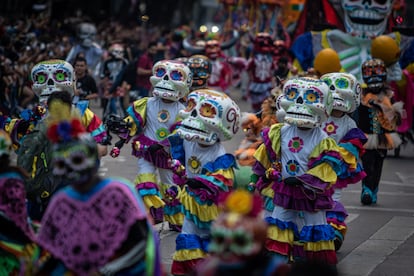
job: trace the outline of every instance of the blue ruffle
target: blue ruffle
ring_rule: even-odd
[[[215,161],[206,163],[203,167],[202,172],[200,173],[205,174],[208,172],[214,172],[220,170],[225,170],[231,168],[238,168],[237,163],[235,157],[231,154],[224,154],[216,159]]]
[[[209,239],[203,239],[196,235],[190,234],[179,234],[176,239],[176,251],[188,249],[187,250],[201,249],[205,252],[207,252],[209,241]]]
[[[138,191],[139,195],[143,197],[144,196],[146,196],[155,195],[160,197],[160,194],[158,190],[154,188],[150,189],[139,189]]]
[[[326,241],[330,241],[334,240],[335,236],[335,233],[333,227],[328,224],[324,225],[307,225],[302,228],[300,235],[300,240],[303,242],[313,242]]]
[[[269,225],[273,225],[282,230],[293,230],[296,236],[299,232],[298,231],[297,225],[291,221],[282,221],[278,219],[271,217],[266,217],[265,220]]]
[[[182,208],[180,204],[173,206],[169,205],[165,205],[163,210],[165,215],[168,215],[172,216],[176,214],[181,212]]]
[[[311,32],[307,32],[297,37],[294,42],[290,49],[293,54],[295,57],[299,62],[303,70],[306,71],[308,68],[313,67],[314,56],[313,49],[312,36]]]
[[[182,211],[185,217],[189,220],[193,222],[198,228],[203,229],[210,229],[212,221],[204,222],[200,220],[199,220],[197,216],[192,214],[190,211],[185,210],[185,208],[182,208]]]
[[[170,145],[170,150],[172,158],[178,160],[184,165],[185,163],[185,153],[183,143],[183,139],[180,138],[178,134],[176,134],[168,136],[168,140]]]

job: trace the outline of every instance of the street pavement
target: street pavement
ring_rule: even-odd
[[[402,145],[400,157],[396,158],[391,150],[385,161],[378,196],[378,204],[371,206],[362,206],[360,200],[361,184],[352,185],[343,192],[342,200],[349,213],[347,220],[349,229],[342,247],[337,254],[339,276],[410,276],[414,274],[414,144]],[[119,157],[114,159],[109,156],[103,158],[99,173],[103,176],[121,176],[133,181],[136,173],[136,160],[131,155],[131,147],[128,143],[123,148]],[[168,224],[157,224],[156,228],[159,232],[161,240],[162,263],[168,273],[172,260],[172,254],[174,253],[176,232],[168,231]],[[241,131],[230,141],[224,143],[228,152],[232,152],[237,148],[244,137]],[[238,90],[234,90],[230,94],[243,111],[251,111],[248,102],[242,100]],[[103,114],[97,102],[91,102],[92,109],[99,115]]]

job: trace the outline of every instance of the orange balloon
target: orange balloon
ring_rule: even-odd
[[[316,56],[314,60],[314,68],[317,72],[318,74],[323,75],[329,73],[338,72],[341,70],[341,66],[339,57],[338,53],[334,50],[330,48],[326,48],[322,50],[316,55]]]
[[[392,37],[386,35],[382,35],[373,39],[371,43],[371,54],[373,58],[377,58],[383,60],[386,66],[387,66],[391,65],[399,60],[400,56],[400,49],[397,43]]]

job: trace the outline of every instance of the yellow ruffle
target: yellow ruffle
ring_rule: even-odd
[[[221,169],[219,170],[218,170],[212,173],[212,174],[217,175],[221,175],[225,177],[226,179],[230,179],[234,180],[235,178],[234,170],[232,169]]]
[[[304,250],[307,251],[311,251],[315,252],[322,251],[335,250],[334,242],[332,241],[320,241],[318,242],[306,242],[304,245]]]
[[[148,209],[152,207],[157,208],[155,209],[161,208],[165,206],[165,202],[159,197],[155,195],[145,195],[147,196],[142,196],[142,199],[145,205]]]
[[[187,193],[186,189],[182,189],[179,194],[179,199],[183,206],[185,210],[189,212],[193,215],[197,217],[200,221],[205,222],[209,222],[217,218],[218,214],[218,210],[217,206],[213,203],[210,205],[207,204],[201,205],[191,196]]]
[[[340,152],[341,156],[344,160],[349,166],[349,168],[353,170],[357,168],[357,160],[355,156],[352,153],[341,147],[340,148]]]
[[[271,186],[272,185],[270,185],[266,187],[261,191],[261,195],[266,197],[273,198],[274,196],[274,191]]]
[[[200,249],[184,249],[182,250],[176,251],[173,256],[173,260],[176,261],[186,261],[204,258],[207,257],[208,254],[203,251]]]
[[[307,173],[314,176],[319,179],[330,184],[331,185],[335,184],[337,180],[337,175],[333,169],[329,164],[325,163],[322,163],[308,170]]]
[[[335,141],[335,140],[329,137],[324,139],[323,139],[313,150],[309,157],[310,158],[317,158],[325,151],[335,151],[339,153],[340,152],[340,148]]]
[[[275,153],[280,155],[281,135],[281,129],[284,125],[279,123],[277,124],[272,125],[268,133],[268,137],[271,141],[271,143],[272,149],[276,151],[277,152]],[[271,161],[269,159],[265,144],[263,143],[259,147],[254,155],[254,156],[265,168],[269,168],[272,166]]]
[[[271,225],[268,228],[267,235],[269,239],[284,243],[293,244],[294,238],[294,234],[292,229],[289,229],[283,230],[275,226]]]
[[[181,213],[177,213],[177,214],[170,216],[172,215],[165,215],[164,213],[164,217],[165,221],[166,221],[174,225],[179,225],[179,226],[183,225],[184,217],[185,216]]]
[[[157,183],[156,175],[151,173],[145,173],[141,174],[138,174],[136,177],[134,182],[136,185],[141,183],[148,182]]]

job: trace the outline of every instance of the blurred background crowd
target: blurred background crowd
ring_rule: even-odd
[[[114,90],[112,86],[115,79],[105,72],[105,61],[115,57],[110,52],[120,45],[122,51],[123,67],[127,64],[133,65],[129,80],[129,89],[134,90],[137,82],[135,71],[137,59],[146,52],[150,45],[154,45],[153,62],[166,58],[171,59],[190,55],[183,47],[182,42],[186,37],[207,38],[236,28],[240,30],[245,26],[252,25],[248,21],[252,13],[251,9],[235,10],[236,1],[198,0],[157,1],[143,0],[124,0],[86,1],[70,0],[66,1],[54,0],[16,0],[14,1],[1,1],[0,6],[0,110],[3,114],[16,115],[22,110],[36,102],[36,96],[31,89],[30,70],[39,61],[51,59],[65,59],[74,65],[75,57],[71,52],[81,39],[80,24],[86,22],[91,23],[94,46],[98,49],[99,56],[97,64],[91,64],[90,58],[85,56],[87,69],[96,81],[98,93],[101,98],[107,93]],[[326,16],[320,11],[326,1],[338,10],[336,16],[342,17],[339,0],[320,0],[314,1],[296,0],[294,1],[268,1],[268,10],[271,5],[283,3],[279,22],[278,39],[286,42],[285,47],[297,36],[305,31],[323,29],[330,26]],[[393,19],[403,27],[412,25],[414,19],[408,15],[414,7],[409,1],[395,1]],[[242,37],[230,51],[225,53],[231,56],[247,56],[252,48],[251,41]],[[306,7],[307,11],[306,25],[300,26],[299,16]]]

